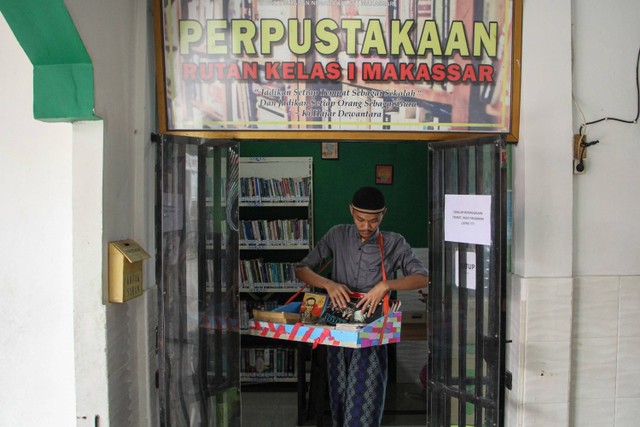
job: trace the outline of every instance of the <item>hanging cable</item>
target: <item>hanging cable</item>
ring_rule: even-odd
[[[605,117],[595,120],[587,122],[585,117],[577,102],[574,102],[583,119],[579,129],[579,162],[576,168],[577,172],[584,172],[584,157],[587,147],[594,145],[600,142],[599,140],[589,141],[591,142],[585,141],[586,129],[587,126],[606,121],[614,121],[629,124],[637,124],[640,114],[640,48],[638,51],[635,72],[636,93],[637,101],[637,111],[634,119],[631,120],[614,117]]]

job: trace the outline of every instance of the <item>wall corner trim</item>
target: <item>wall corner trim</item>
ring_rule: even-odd
[[[33,111],[35,119],[50,122],[71,122],[83,120],[100,120],[94,113],[94,78],[92,62],[79,35],[63,0],[0,0],[0,10],[21,46],[34,67],[34,88]]]

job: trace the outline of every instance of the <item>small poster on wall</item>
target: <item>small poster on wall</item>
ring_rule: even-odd
[[[389,185],[393,183],[393,165],[376,165],[375,182],[376,184]]]
[[[339,155],[338,154],[338,143],[336,142],[323,142],[322,145],[322,159],[338,159]]]

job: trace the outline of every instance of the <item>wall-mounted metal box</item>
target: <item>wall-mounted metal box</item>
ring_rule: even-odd
[[[143,294],[143,261],[151,257],[139,244],[131,239],[109,242],[109,302],[122,303],[139,296]]]

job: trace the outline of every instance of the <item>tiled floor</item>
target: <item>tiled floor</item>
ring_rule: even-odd
[[[242,392],[242,427],[288,427],[297,426],[297,397],[296,393],[288,392]]]
[[[300,426],[297,422],[297,396],[295,392],[252,392],[242,392],[243,427],[293,427]],[[426,426],[426,417],[425,413],[426,403],[424,392],[417,386],[413,384],[389,384],[388,396],[382,426]],[[316,418],[305,420],[303,426],[317,426]],[[330,415],[326,413],[323,422],[323,427],[331,427]]]
[[[400,426],[409,427],[426,425],[426,397],[420,381],[420,372],[427,358],[426,341],[405,341],[397,344],[397,359],[394,363],[395,369],[395,381],[389,381],[387,392],[387,398],[382,426]],[[242,398],[243,427],[293,427],[300,426],[297,422],[297,395],[293,384],[291,389],[275,391],[242,391]],[[314,415],[305,421],[301,426],[320,426]],[[322,420],[322,427],[331,427],[330,415],[327,411]]]

